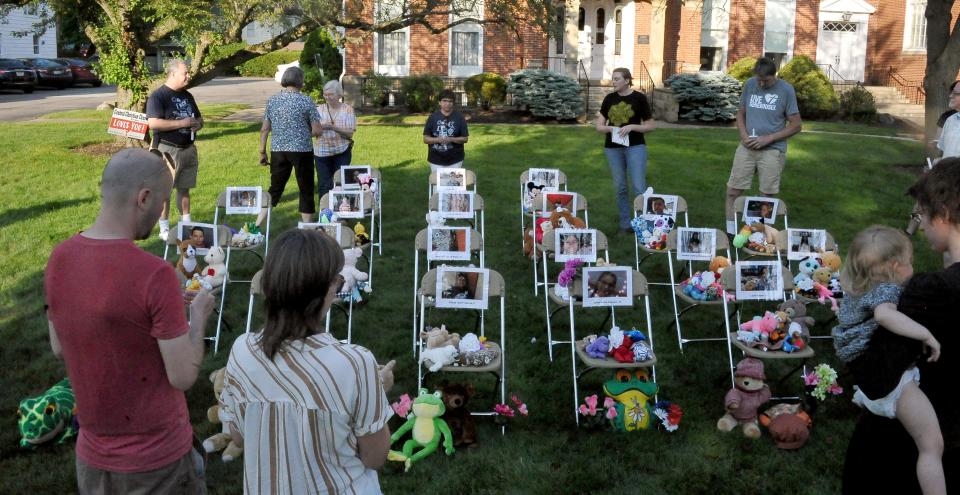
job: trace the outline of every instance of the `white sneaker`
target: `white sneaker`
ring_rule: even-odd
[[[165,228],[161,228],[159,234],[159,238],[165,242],[169,241],[168,240],[169,234],[169,228],[163,229]]]

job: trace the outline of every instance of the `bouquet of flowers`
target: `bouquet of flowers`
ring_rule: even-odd
[[[510,399],[514,407],[508,404],[497,404],[494,406],[495,416],[494,420],[498,424],[506,424],[507,420],[514,417],[518,414],[522,417],[528,416],[529,412],[526,404],[515,394],[511,394]]]
[[[666,401],[659,401],[654,406],[654,413],[661,421],[662,426],[669,432],[673,432],[677,430],[683,413],[681,408],[677,405]]]
[[[569,289],[576,277],[577,270],[583,263],[582,259],[574,258],[566,261],[564,269],[558,275],[557,283],[554,288],[557,295],[565,300],[569,300]]]
[[[821,401],[825,400],[828,393],[832,395],[838,395],[843,393],[843,389],[838,385],[837,380],[838,374],[833,368],[826,364],[821,363],[808,373],[802,375],[805,384],[809,391],[809,394]]]
[[[589,428],[598,428],[608,425],[612,425],[612,421],[616,418],[618,413],[615,408],[615,400],[609,397],[605,397],[602,407],[598,408],[598,395],[585,396],[584,403],[579,406],[578,410],[580,415],[583,416],[580,423]]]

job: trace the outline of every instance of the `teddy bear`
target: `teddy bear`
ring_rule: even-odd
[[[722,256],[715,256],[711,259],[709,267],[709,271],[713,272],[719,275],[731,264],[729,258]]]
[[[212,372],[209,377],[210,380],[213,384],[213,388],[218,404],[210,407],[207,412],[207,418],[213,424],[222,424],[222,431],[210,437],[203,441],[203,447],[207,453],[211,453],[223,450],[222,459],[225,463],[231,461],[241,456],[243,452],[243,448],[234,443],[230,434],[228,425],[224,420],[224,414],[221,404],[220,396],[224,385],[225,368],[221,368]]]
[[[186,280],[191,280],[195,274],[200,274],[200,268],[196,258],[196,247],[189,241],[184,241],[176,240],[180,256],[176,266],[177,270],[183,275]]]
[[[801,300],[790,299],[778,305],[778,310],[785,312],[790,321],[791,328],[796,324],[799,328],[800,333],[804,339],[809,339],[810,333],[810,328],[815,325],[815,319],[807,315],[806,310],[806,306]],[[788,330],[788,334],[793,334],[792,330]]]
[[[830,269],[831,273],[838,273],[842,265],[842,261],[840,256],[834,251],[821,251],[819,254],[822,265]]]
[[[761,433],[758,424],[758,409],[772,397],[769,387],[764,382],[765,378],[763,362],[755,358],[748,357],[737,363],[735,371],[735,386],[728,391],[725,397],[725,403],[726,413],[717,421],[717,428],[722,431],[728,432],[740,425],[745,436],[752,439],[759,438]]]
[[[444,384],[442,389],[443,399],[446,409],[442,417],[450,428],[453,438],[453,445],[458,448],[462,446],[476,447],[476,425],[467,405],[475,390],[472,384]]]
[[[573,215],[570,211],[564,210],[559,210],[551,213],[550,218],[550,223],[553,229],[562,228],[568,228],[579,229],[586,228],[586,223],[581,219]]]
[[[425,340],[425,344],[428,349],[446,346],[446,345],[459,346],[460,340],[460,335],[457,333],[449,333],[445,325],[441,325],[441,327],[428,328],[420,331],[420,338]]]
[[[225,253],[223,249],[217,245],[209,249],[208,253],[204,256],[204,262],[208,264],[202,271],[203,278],[204,282],[212,287],[218,287],[223,285],[226,276]]]
[[[341,293],[354,293],[358,282],[364,282],[368,279],[368,275],[356,268],[357,262],[362,253],[362,249],[356,247],[343,250],[344,260],[344,266],[340,273],[344,280],[343,286],[340,290]],[[359,298],[359,293],[355,295]]]

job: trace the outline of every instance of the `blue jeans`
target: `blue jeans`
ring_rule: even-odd
[[[633,217],[632,198],[643,193],[646,189],[647,150],[645,144],[626,147],[610,148],[604,148],[604,150],[613,179],[619,213],[619,228],[627,230],[631,229],[630,221]],[[627,177],[628,173],[633,189],[633,195],[629,195]]]
[[[350,165],[352,157],[352,149],[350,147],[345,151],[338,154],[323,157],[314,155],[314,160],[317,173],[317,184],[318,198],[321,198],[333,188],[333,177],[337,170],[342,166]],[[327,204],[319,204],[319,209],[328,208]]]

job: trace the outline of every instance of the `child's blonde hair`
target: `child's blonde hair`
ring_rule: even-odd
[[[885,282],[899,282],[892,261],[907,264],[911,262],[912,245],[906,235],[900,231],[886,226],[874,225],[858,233],[851,243],[840,279],[841,286],[846,290],[856,295],[864,294],[877,284]]]

